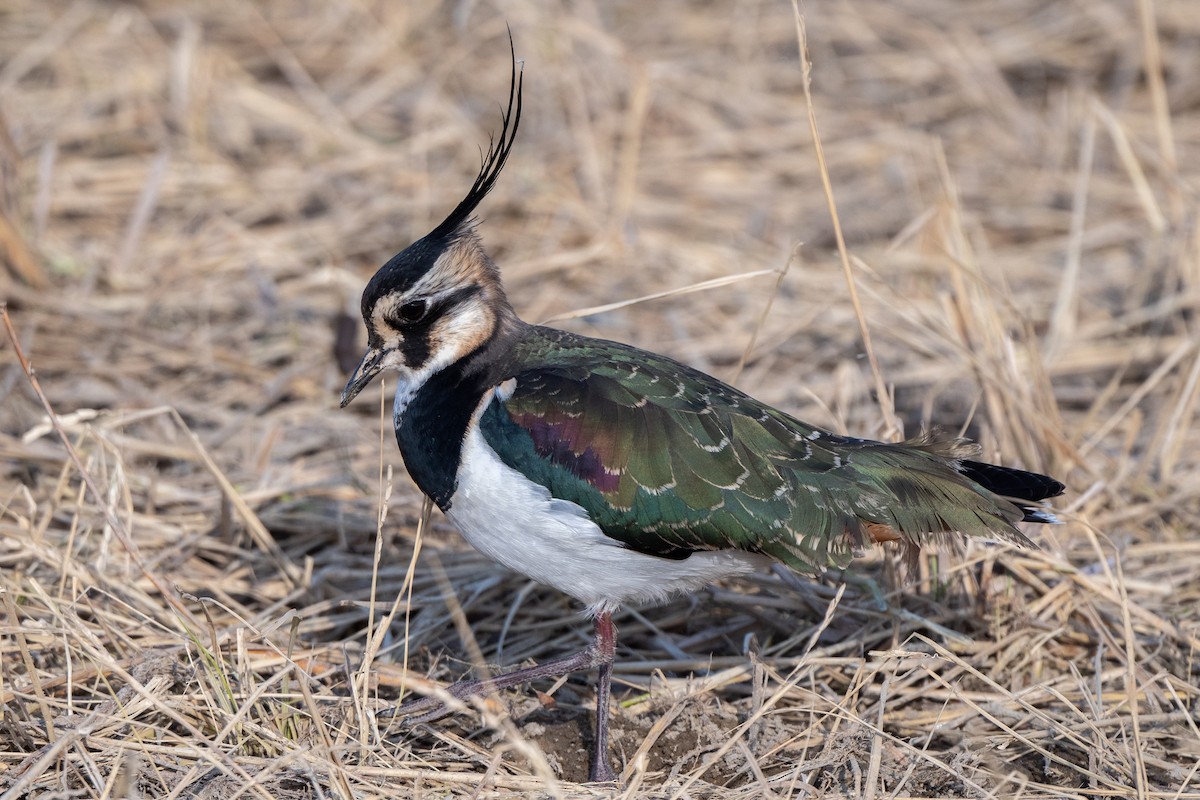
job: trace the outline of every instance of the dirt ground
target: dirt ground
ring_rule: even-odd
[[[1200,333],[1200,11],[1193,0],[847,0],[802,7],[812,99],[806,98],[796,14],[786,0],[457,3],[14,0],[0,4],[0,286],[13,330],[0,339],[0,798],[758,797],[1200,798]],[[620,788],[584,785],[594,700],[590,675],[503,693],[440,720],[409,728],[383,713],[402,697],[475,671],[543,661],[584,646],[590,626],[568,599],[487,562],[435,512],[427,523],[393,441],[384,391],[376,384],[346,411],[336,401],[362,344],[357,298],[376,267],[437,223],[469,187],[509,89],[507,24],[524,67],[526,111],[503,179],[480,210],[481,232],[521,316],[665,352],[818,426],[862,436],[896,439],[936,424],[979,441],[987,459],[1049,472],[1067,482],[1059,526],[1030,527],[1039,550],[982,545],[925,550],[914,573],[881,550],[818,580],[779,569],[620,615],[613,722]],[[823,184],[829,179],[846,259]]]

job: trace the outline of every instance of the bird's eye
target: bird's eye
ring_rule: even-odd
[[[427,311],[427,302],[423,299],[406,302],[397,310],[397,317],[400,322],[407,324],[413,324],[419,322],[425,315]]]

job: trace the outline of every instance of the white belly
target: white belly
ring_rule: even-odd
[[[471,427],[464,443],[457,487],[446,514],[470,544],[484,554],[515,571],[572,596],[586,604],[591,614],[613,610],[624,602],[662,601],[675,592],[693,590],[721,578],[749,573],[770,563],[765,556],[738,551],[700,551],[684,559],[668,559],[641,554],[604,535],[577,504],[551,497],[548,490],[501,462],[475,427]]]

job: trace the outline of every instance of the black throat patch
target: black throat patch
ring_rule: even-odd
[[[457,487],[457,475],[462,456],[462,449],[473,414],[486,394],[504,379],[503,355],[510,347],[510,338],[521,335],[517,330],[498,328],[487,342],[471,355],[435,373],[418,389],[395,426],[396,437],[408,472],[418,487],[444,511],[448,510]]]
[[[417,392],[395,427],[397,441],[410,476],[422,491],[432,499],[443,512],[449,509],[457,483],[457,475],[463,444],[473,413],[490,387],[481,375],[472,380],[464,377],[461,362],[434,374]]]

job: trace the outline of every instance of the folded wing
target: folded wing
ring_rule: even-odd
[[[965,460],[973,448],[959,440],[916,440],[894,445],[824,432],[766,406],[711,377],[664,357],[624,346],[542,329],[546,333],[525,343],[514,363],[538,363],[536,369],[514,370],[515,386],[492,402],[480,420],[484,437],[505,463],[548,488],[553,496],[579,504],[614,542],[659,557],[682,558],[697,550],[738,549],[766,554],[804,573],[845,566],[856,551],[875,541],[901,540],[915,544],[951,532],[1031,544],[1013,523],[1029,517],[1027,509],[984,487],[987,479],[1007,489],[1024,479],[1048,497],[1062,490],[1032,479],[1045,477]]]

